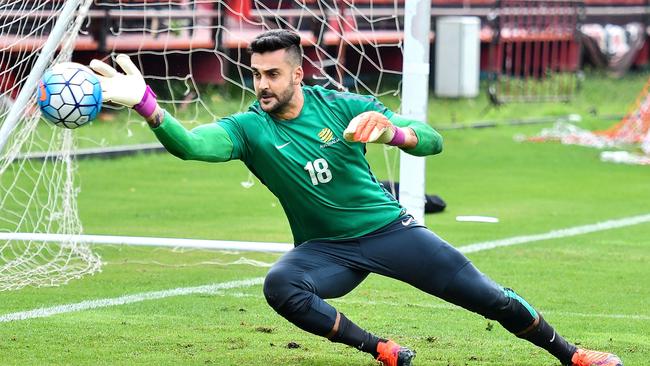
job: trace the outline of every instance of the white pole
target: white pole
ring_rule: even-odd
[[[201,249],[229,250],[267,252],[279,252],[283,253],[289,251],[295,246],[292,244],[285,243],[263,242],[228,241],[216,240],[172,238],[140,237],[97,235],[48,234],[40,233],[8,233],[0,232],[0,240],[29,241],[58,243],[62,243],[70,245],[70,243],[101,244],[138,246],[151,246],[174,247]]]
[[[431,0],[405,0],[404,44],[402,98],[401,114],[408,118],[426,123],[429,85],[429,48],[431,5]],[[399,194],[401,203],[415,219],[424,225],[425,183],[425,158],[412,156],[401,151],[400,156],[400,190]]]
[[[44,72],[51,59],[71,20],[81,0],[67,0],[60,14],[56,23],[44,45],[39,56],[34,65],[34,66],[6,118],[0,129],[0,153],[2,152],[9,137],[19,120],[30,98],[34,98],[34,94],[38,81]]]

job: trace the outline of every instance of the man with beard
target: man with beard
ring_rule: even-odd
[[[372,334],[361,328],[324,300],[345,295],[365,279],[369,273],[377,273],[406,282],[425,292],[497,321],[513,334],[547,350],[564,365],[583,366],[622,366],[620,359],[612,354],[580,349],[563,339],[534,308],[512,290],[499,286],[476,269],[465,256],[412,218],[374,177],[365,158],[365,143],[380,143],[396,146],[408,153],[419,156],[433,155],[442,151],[442,137],[427,124],[409,120],[394,113],[373,97],[302,85],[303,74],[300,36],[282,29],[261,33],[250,43],[251,63],[257,100],[246,112],[233,115],[189,131],[158,105],[155,96],[127,56],[119,54],[116,60],[126,73],[122,74],[100,61],[93,60],[90,66],[99,73],[105,99],[131,107],[144,117],[167,150],[180,158],[216,162],[240,159],[279,200],[288,218],[296,246],[273,265],[265,279],[264,294],[269,305],[282,316],[305,331],[351,346],[368,353],[386,366],[410,366],[415,352],[392,341]]]

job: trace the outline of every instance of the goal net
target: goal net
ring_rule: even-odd
[[[594,131],[585,130],[567,122],[558,122],[553,127],[545,129],[539,135],[529,139],[533,141],[559,141],[564,144],[587,146],[603,149],[610,148],[623,149],[619,151],[604,151],[601,155],[601,160],[622,163],[645,165],[650,165],[650,79],[648,79],[635,101],[631,106],[628,112],[619,122],[607,129]]]
[[[96,0],[89,14],[91,18],[108,14],[108,20],[101,26],[91,19],[88,35],[109,63],[117,53],[126,53],[140,66],[147,81],[155,87],[161,102],[174,113],[183,113],[186,121],[205,122],[205,113],[212,119],[223,117],[223,113],[207,97],[208,85],[217,86],[220,92],[229,91],[239,97],[242,110],[254,96],[249,59],[246,48],[254,36],[265,30],[280,28],[292,30],[300,34],[305,55],[303,62],[306,83],[376,95],[398,94],[402,63],[401,53],[403,0],[372,0],[352,1],[330,0],[269,0],[201,1],[180,0],[148,1],[116,1]]]
[[[0,149],[0,291],[20,288],[31,285],[57,285],[90,273],[94,273],[100,269],[100,259],[83,243],[73,239],[72,235],[82,232],[76,208],[77,188],[74,183],[75,163],[70,154],[75,145],[74,137],[71,131],[54,128],[40,122],[34,98],[24,105],[16,104],[21,89],[29,87],[27,81],[43,48],[48,33],[53,29],[65,2],[29,1],[2,1],[0,7],[0,119],[5,128],[12,113],[20,119]],[[69,30],[58,40],[59,50],[51,62],[68,61],[72,54],[75,38],[81,24],[80,18],[72,18],[62,26]],[[59,234],[70,238],[52,243],[48,238],[21,238],[20,233]],[[23,158],[30,152],[58,152],[57,156],[36,160]],[[78,10],[82,11],[90,5],[87,0]]]
[[[290,29],[301,34],[304,53],[305,83],[390,98],[395,109],[399,103],[402,62],[404,0],[103,0],[82,0],[48,64],[70,60],[86,64],[93,58],[100,58],[115,66],[114,57],[121,52],[129,55],[140,68],[164,107],[187,123],[206,123],[245,109],[254,96],[246,46],[259,31],[278,28]],[[53,127],[42,121],[33,97],[23,105],[15,106],[20,90],[34,87],[26,84],[47,39],[52,33],[66,1],[11,0],[0,2],[0,120],[5,125],[12,106],[21,111],[19,120],[0,152],[0,291],[28,286],[57,285],[101,269],[101,260],[78,235],[83,232],[76,204],[78,189],[75,159],[77,132]],[[143,123],[140,118],[129,111],[122,111],[129,123]],[[237,99],[236,108],[223,108],[223,98]]]

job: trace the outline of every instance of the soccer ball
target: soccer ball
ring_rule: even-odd
[[[51,69],[46,71],[40,81],[37,99],[42,115],[56,126],[72,129],[79,127],[93,120],[101,110],[102,94],[100,82],[94,73],[86,66],[71,62],[65,62],[54,65]]]

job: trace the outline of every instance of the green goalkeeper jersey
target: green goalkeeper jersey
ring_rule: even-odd
[[[279,200],[287,216],[296,244],[311,240],[338,240],[359,237],[383,227],[405,213],[399,203],[385,190],[372,173],[365,157],[365,144],[343,140],[343,132],[350,120],[362,112],[376,111],[385,115],[397,125],[412,125],[389,110],[374,97],[333,91],[320,87],[304,86],[302,90],[304,95],[304,105],[298,117],[290,120],[277,120],[262,110],[256,101],[248,111],[227,117],[214,124],[208,124],[187,132],[168,112],[159,128],[153,129],[160,140],[170,152],[183,158],[210,161],[242,160],[249,169]],[[442,138],[432,129],[421,122],[424,127],[414,128],[420,143],[410,152],[416,155],[425,155],[440,152]]]

